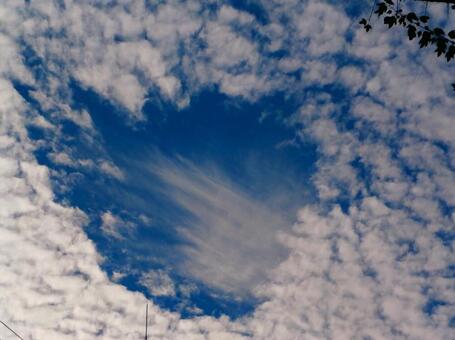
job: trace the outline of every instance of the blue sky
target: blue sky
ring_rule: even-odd
[[[454,259],[455,221],[455,142],[454,125],[453,66],[435,58],[433,51],[420,50],[398,30],[388,31],[378,21],[367,35],[356,24],[371,9],[357,1],[344,4],[333,1],[168,1],[157,3],[146,1],[82,2],[64,1],[20,2],[10,0],[0,6],[0,115],[0,319],[30,339],[130,339],[143,336],[144,306],[149,303],[152,339],[451,339],[455,322]],[[437,22],[451,26],[443,6],[433,5],[427,10]],[[0,338],[10,339],[7,329],[0,329]]]

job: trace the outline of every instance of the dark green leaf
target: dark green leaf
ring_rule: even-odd
[[[359,22],[359,24],[364,25],[368,24],[367,23],[367,20],[364,18],[362,18]]]
[[[449,32],[448,35],[451,39],[455,39],[455,30],[453,30]]]

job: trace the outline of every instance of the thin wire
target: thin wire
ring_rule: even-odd
[[[368,21],[370,22],[371,20],[372,15],[375,7],[376,7],[377,1],[378,0],[375,0],[370,13]]]
[[[19,338],[19,339],[24,340],[23,338],[12,329],[5,323],[4,322],[0,320],[1,325],[2,324],[8,329],[15,335]]]
[[[147,334],[148,328],[148,304],[146,304],[146,320],[145,335],[145,340],[148,340],[148,332]]]

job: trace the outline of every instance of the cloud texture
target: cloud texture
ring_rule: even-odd
[[[188,105],[191,94],[214,85],[223,93],[251,100],[275,91],[286,91],[297,97],[302,105],[282,123],[295,127],[300,139],[317,143],[319,158],[313,182],[318,191],[318,204],[301,208],[292,232],[279,234],[282,244],[289,249],[290,256],[267,274],[269,279],[255,290],[265,300],[253,314],[233,323],[226,318],[203,317],[186,320],[152,306],[151,336],[158,339],[367,339],[452,339],[455,320],[454,261],[453,242],[455,219],[455,168],[454,99],[449,92],[452,67],[435,60],[431,52],[420,52],[397,34],[383,34],[378,26],[370,35],[349,27],[351,20],[340,7],[317,1],[268,1],[263,4],[264,20],[226,5],[201,6],[198,2],[174,2],[148,6],[141,2],[98,2],[4,1],[0,6],[0,90],[0,318],[29,339],[130,339],[142,336],[144,297],[110,281],[98,266],[102,260],[81,227],[87,222],[82,211],[56,203],[51,187],[49,169],[37,163],[32,151],[42,146],[29,140],[25,124],[39,125],[48,131],[52,152],[61,152],[57,140],[62,137],[58,121],[70,120],[80,126],[81,135],[89,142],[98,138],[87,114],[73,107],[69,82],[75,81],[125,108],[130,123],[146,119],[140,109],[152,90],[179,106]],[[13,86],[17,81],[33,88],[32,97],[24,101]],[[115,223],[115,216],[106,215],[106,227]],[[163,273],[150,277],[166,281]],[[7,339],[9,335],[2,328],[0,336]],[[104,172],[116,169],[112,163]],[[40,110],[28,105],[31,100]],[[36,111],[46,112],[41,119]],[[69,158],[55,156],[63,162]]]

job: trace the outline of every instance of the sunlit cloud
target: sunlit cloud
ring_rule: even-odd
[[[449,85],[453,80],[453,67],[435,59],[432,51],[421,51],[404,36],[377,28],[368,34],[358,29],[343,4],[321,1],[269,1],[258,4],[257,11],[228,4],[205,6],[198,2],[171,2],[150,6],[143,2],[98,4],[71,2],[22,2],[7,0],[0,5],[0,280],[0,318],[28,339],[136,339],[143,336],[144,305],[150,304],[150,336],[159,339],[326,339],[373,338],[451,339],[455,322],[454,262],[455,178],[454,98]],[[153,160],[141,154],[141,176],[126,166],[113,162],[90,114],[74,101],[71,84],[90,90],[124,114],[124,125],[139,131],[147,122],[144,106],[153,94],[169,105],[180,109],[191,105],[191,97],[208,89],[239,99],[239,105],[256,102],[279,92],[294,103],[293,111],[269,115],[296,132],[292,145],[316,145],[315,169],[309,181],[315,191],[313,200],[289,203],[282,191],[269,190],[272,197],[260,197],[208,159],[206,165],[184,157],[157,156]],[[193,290],[174,281],[174,271],[234,297],[252,294],[261,299],[253,312],[235,321],[225,317],[201,316],[185,319],[180,313],[166,311],[121,284],[129,273],[114,271],[110,277],[101,269],[105,260],[86,229],[92,215],[73,206],[58,188],[61,179],[68,194],[74,187],[70,175],[79,176],[84,172],[102,177],[108,187],[110,179],[122,186],[136,185],[158,193],[179,213],[167,212],[166,223],[174,217],[172,230],[181,242],[175,246],[172,266],[143,272],[138,283],[152,295],[162,297],[191,296]],[[128,241],[141,223],[147,228],[159,222],[154,210],[135,214],[108,208],[95,212],[103,238]],[[131,207],[139,202],[133,194],[122,192]],[[93,151],[92,160],[76,151],[82,146]],[[444,10],[435,6],[430,15],[443,18]],[[10,337],[7,329],[0,329],[1,339]]]

